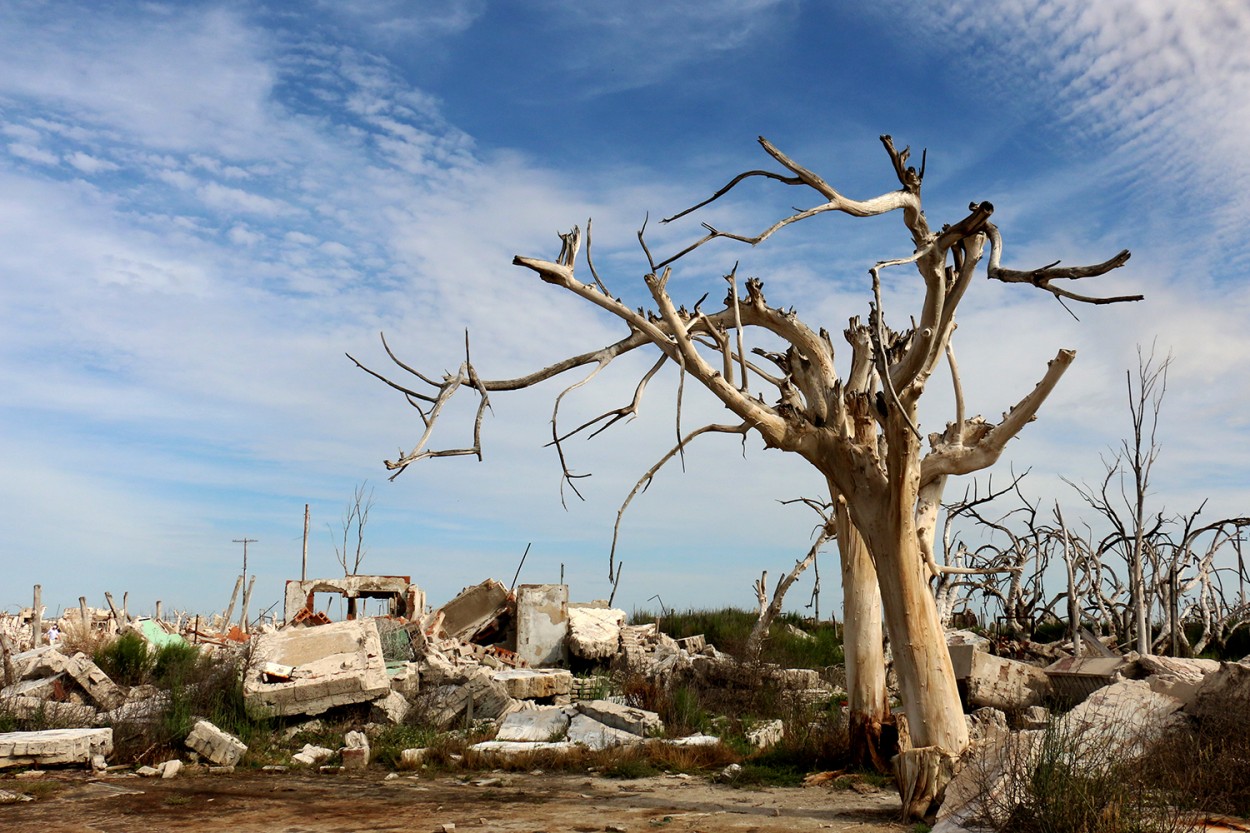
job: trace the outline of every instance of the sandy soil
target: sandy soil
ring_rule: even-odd
[[[364,831],[441,831],[449,824],[457,831],[588,832],[597,831],[673,833],[735,831],[767,833],[826,830],[865,833],[901,833],[912,828],[898,822],[899,800],[893,791],[856,791],[823,787],[739,789],[678,775],[624,781],[587,775],[524,773],[480,773],[467,777],[401,775],[388,781],[382,771],[348,775],[241,772],[228,775],[182,774],[171,780],[140,779],[119,774],[96,775],[67,770],[51,771],[34,780],[16,780],[10,775],[0,776],[0,790],[35,792],[38,800],[0,806],[0,829],[8,833],[82,833],[162,833],[166,831],[229,831],[236,833],[357,833]]]

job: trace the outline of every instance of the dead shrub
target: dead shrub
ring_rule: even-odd
[[[977,821],[1000,833],[1180,833],[1190,829],[1172,802],[1172,794],[1150,789],[1140,780],[1141,761],[1122,757],[1123,749],[1103,727],[1072,728],[1060,719],[1041,730],[1013,733],[988,742],[986,749],[968,765],[974,766],[982,789],[973,799]]]
[[[1139,774],[1141,781],[1150,789],[1169,794],[1178,805],[1196,811],[1250,817],[1250,723],[1246,722],[1245,700],[1222,696],[1203,704],[1200,714],[1188,724],[1175,727],[1158,740],[1143,759]]]

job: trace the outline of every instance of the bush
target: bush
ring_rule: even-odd
[[[1149,789],[1140,776],[1142,761],[1123,757],[1123,749],[1100,727],[1070,729],[1062,720],[1051,723],[1041,734],[1023,733],[1007,736],[999,749],[998,761],[982,757],[973,765],[982,767],[983,793],[977,797],[982,816],[980,820],[999,833],[1167,833],[1189,829],[1180,820],[1172,792]]]
[[[96,651],[93,658],[94,662],[116,683],[129,686],[141,685],[147,683],[154,665],[154,657],[148,646],[147,641],[134,631],[126,631]]]
[[[829,622],[809,623],[794,614],[782,614],[772,624],[760,659],[786,667],[820,669],[843,662],[842,646],[835,623]],[[670,611],[660,619],[660,630],[676,639],[702,634],[710,644],[742,661],[749,661],[745,650],[747,641],[757,619],[757,613],[735,608],[724,608],[719,610],[702,611],[688,610],[684,612]],[[630,620],[635,624],[645,624],[657,621],[653,613],[636,610]],[[791,629],[801,630],[802,636]]]
[[[1165,734],[1142,761],[1141,780],[1149,789],[1167,792],[1180,806],[1194,810],[1250,818],[1250,725],[1245,721],[1245,702],[1228,696],[1208,705],[1191,725],[1180,725]]]

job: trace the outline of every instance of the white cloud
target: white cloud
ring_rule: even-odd
[[[19,142],[8,144],[8,150],[11,155],[27,161],[45,165],[58,165],[61,160],[57,155],[34,145]]]
[[[84,173],[91,174],[119,170],[120,166],[110,161],[79,151],[75,151],[66,157],[66,161],[74,167]]]
[[[242,212],[270,218],[294,213],[294,209],[283,202],[243,190],[214,183],[207,183],[198,190],[199,195],[206,205],[213,209],[225,212]]]

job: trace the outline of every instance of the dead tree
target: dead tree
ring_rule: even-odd
[[[1065,301],[1101,304],[1140,299],[1135,296],[1103,298],[1077,294],[1059,282],[1103,275],[1128,261],[1127,249],[1095,266],[1062,268],[1055,264],[1023,272],[1002,267],[1003,240],[988,202],[970,204],[968,215],[934,231],[922,209],[921,191],[925,168],[908,167],[910,149],[897,150],[889,135],[881,138],[899,187],[864,200],[849,198],[761,137],[760,145],[785,171],[750,170],[735,177],[712,196],[665,221],[676,220],[728,195],[744,180],[762,178],[817,194],[820,203],[782,218],[757,234],[732,233],[704,224],[705,234],[676,254],[657,261],[638,232],[647,265],[643,279],[653,308],[632,308],[613,295],[592,264],[587,226],[588,283],[574,274],[582,241],[578,228],[565,235],[555,261],[517,255],[512,262],[620,320],[627,330],[621,339],[514,379],[491,380],[481,377],[468,354],[457,372],[432,379],[390,355],[415,380],[402,384],[356,363],[400,392],[418,409],[424,429],[412,449],[385,465],[396,474],[423,458],[481,454],[481,424],[491,393],[528,387],[576,368],[589,368],[587,375],[556,396],[556,418],[560,400],[623,354],[647,346],[660,354],[628,403],[564,434],[553,417],[553,442],[571,487],[562,441],[582,431],[599,431],[637,411],[648,381],[665,362],[677,366],[683,386],[692,379],[735,417],[730,423],[706,425],[686,433],[657,466],[706,433],[757,434],[767,447],[796,454],[827,477],[830,501],[862,538],[868,558],[843,569],[846,595],[852,600],[875,596],[878,586],[913,748],[899,756],[899,778],[908,812],[925,813],[947,779],[950,762],[969,742],[943,632],[927,580],[943,570],[932,555],[937,516],[947,477],[978,471],[996,462],[1008,441],[1030,421],[1074,358],[1074,350],[1060,350],[1035,385],[996,422],[965,416],[958,370],[950,345],[958,306],[983,261],[988,279],[1030,285]],[[758,277],[741,284],[734,269],[726,278],[729,290],[722,310],[704,311],[701,300],[689,308],[676,302],[668,291],[674,263],[720,238],[757,246],[791,224],[833,212],[860,218],[898,212],[909,237],[904,256],[875,263],[869,270],[873,295],[866,320],[853,316],[843,334],[850,349],[843,373],[836,368],[834,342],[828,330],[810,327],[792,310],[769,304]],[[929,435],[929,452],[923,453],[917,410],[928,380],[947,358],[956,390],[957,412],[944,432]],[[435,449],[429,444],[438,419],[451,395],[467,387],[479,397],[471,447]],[[882,274],[897,274],[902,266],[915,269],[924,288],[924,301],[902,330],[888,327],[881,293]],[[747,349],[748,333],[781,341],[782,350]],[[879,665],[882,651],[864,639],[858,662]]]

